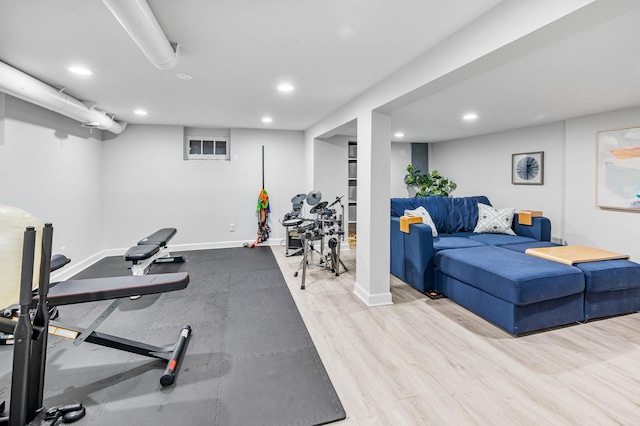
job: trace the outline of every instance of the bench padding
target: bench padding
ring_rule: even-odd
[[[47,298],[49,307],[55,306],[127,297],[141,295],[160,293],[184,289],[189,284],[189,274],[185,272],[152,275],[132,276],[71,280],[61,282],[50,288]],[[33,300],[37,300],[39,296],[35,296]]]
[[[155,245],[142,245],[134,246],[127,250],[123,258],[127,261],[131,261],[135,262],[147,259],[159,252],[160,248],[159,246],[154,244]]]
[[[177,231],[175,228],[164,228],[155,232],[149,236],[139,241],[137,245],[157,245],[161,247],[165,247],[169,241],[173,238]]]

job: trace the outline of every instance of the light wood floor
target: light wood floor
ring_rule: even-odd
[[[347,419],[337,425],[640,425],[640,313],[574,325],[515,338],[447,299],[431,300],[392,276],[393,305],[369,308],[352,293],[355,276],[355,251],[342,251],[342,258],[349,270],[338,277],[316,266],[308,270],[305,290],[300,289],[300,278],[292,277],[301,257],[284,257],[284,247],[272,247],[301,314],[347,413]]]

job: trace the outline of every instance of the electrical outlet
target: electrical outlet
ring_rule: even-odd
[[[235,232],[235,223],[234,225],[233,223],[229,225],[229,231],[231,232]]]

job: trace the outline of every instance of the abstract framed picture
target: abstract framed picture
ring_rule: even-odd
[[[524,153],[512,154],[512,184],[533,185],[543,185],[544,181],[544,152],[532,152],[528,153]]]
[[[624,210],[640,212],[640,127],[635,127],[615,130],[601,131],[597,133],[597,192],[596,196],[598,207],[602,208]]]

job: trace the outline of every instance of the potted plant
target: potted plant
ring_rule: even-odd
[[[415,168],[411,165],[407,165],[407,173],[404,178],[405,184],[416,191],[415,197],[422,197],[432,195],[449,196],[450,193],[457,188],[457,185],[451,180],[442,176],[437,170],[434,170],[429,173],[423,174],[420,170]]]

